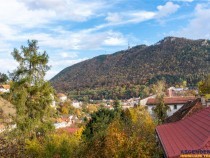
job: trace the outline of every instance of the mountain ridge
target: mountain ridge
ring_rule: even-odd
[[[100,55],[88,60],[81,62],[69,67],[65,68],[50,80],[53,86],[57,91],[66,92],[75,89],[93,88],[106,86],[107,87],[119,85],[124,84],[148,84],[152,78],[157,78],[163,76],[169,76],[177,78],[181,78],[187,80],[189,84],[194,84],[202,78],[208,70],[207,67],[207,62],[206,62],[208,53],[210,53],[210,41],[205,39],[201,39],[195,40],[170,36],[165,38],[154,44],[149,46],[143,45],[138,45],[126,50],[122,50],[112,54],[104,55]]]

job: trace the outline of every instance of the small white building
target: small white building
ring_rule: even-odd
[[[81,123],[81,119],[80,121],[76,115],[69,115],[67,116],[62,116],[62,117],[57,119],[56,123],[54,123],[55,128],[57,129],[62,128],[69,127],[73,124],[77,123]]]
[[[58,93],[57,96],[61,102],[65,102],[67,100],[67,96],[66,95],[62,93]]]
[[[122,108],[124,109],[133,107],[139,105],[140,98],[131,98],[127,100],[123,100],[122,103]]]
[[[164,100],[164,104],[168,106],[169,106],[170,109],[167,111],[167,115],[170,116],[172,115],[177,111],[185,104],[189,101],[192,101],[196,99],[194,96],[182,97],[183,96],[179,97],[165,97]],[[154,114],[153,109],[157,106],[158,102],[156,99],[157,98],[149,98],[147,101],[146,105],[149,113],[153,116]]]
[[[1,133],[7,130],[10,131],[13,129],[15,129],[17,127],[16,124],[8,125],[7,126],[2,124],[0,124],[0,133]]]
[[[167,95],[168,97],[179,96],[184,96],[184,94],[187,90],[188,92],[188,90],[187,86],[186,88],[180,88],[182,87],[177,88],[173,87],[171,87],[167,89]]]
[[[73,101],[72,104],[73,107],[76,108],[81,108],[82,104],[81,100],[80,102],[78,101]]]
[[[55,129],[64,128],[70,126],[70,124],[69,126],[67,122],[60,122],[58,123],[54,123]]]
[[[0,92],[5,93],[9,93],[10,91],[10,85],[0,85]]]
[[[140,100],[139,103],[141,106],[146,106],[146,104],[148,100],[148,99],[153,98],[157,97],[155,96],[157,95],[154,95],[150,96],[146,98]]]
[[[69,120],[71,123],[72,124],[79,122],[79,120],[77,116],[75,115],[70,115],[69,118]]]

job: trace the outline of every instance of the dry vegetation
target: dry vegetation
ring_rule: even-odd
[[[11,104],[11,103],[0,97],[0,124],[3,123],[8,123],[8,120],[11,120],[8,118],[12,118],[10,117],[15,116],[16,112],[15,107],[14,109],[14,105]]]

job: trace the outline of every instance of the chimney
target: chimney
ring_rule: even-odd
[[[171,91],[173,91],[171,87],[169,89],[168,87],[167,93],[168,97],[172,97],[173,96],[173,92]]]
[[[207,105],[206,102],[204,95],[201,95],[201,102],[203,106],[206,106]]]
[[[209,107],[210,105],[210,100],[209,98],[206,102],[206,107]]]

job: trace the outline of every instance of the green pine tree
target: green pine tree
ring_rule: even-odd
[[[22,46],[20,50],[14,49],[12,55],[19,65],[16,70],[12,73],[10,75],[13,81],[11,85],[11,93],[10,98],[12,102],[16,107],[17,113],[16,119],[17,129],[16,134],[18,130],[22,135],[28,135],[29,137],[36,136],[39,134],[43,134],[48,130],[46,129],[52,128],[52,124],[50,122],[49,116],[49,112],[52,110],[50,106],[52,99],[53,89],[49,83],[44,80],[45,75],[47,71],[51,68],[47,65],[49,57],[45,51],[42,53],[38,52],[39,47],[37,45],[38,42],[35,40],[31,40],[33,41],[28,41],[28,47]]]
[[[158,81],[154,86],[153,84],[153,93],[157,95],[156,96],[157,104],[153,110],[155,114],[156,118],[158,122],[158,124],[160,124],[164,122],[164,121],[167,117],[167,111],[171,109],[170,108],[169,106],[164,104],[164,100],[165,94],[166,84],[164,80],[162,80]]]
[[[167,111],[170,109],[169,106],[165,105],[164,102],[164,96],[162,96],[164,95],[160,96],[157,98],[156,96],[156,98],[158,102],[154,109],[153,110],[157,119],[159,125],[160,124],[164,122],[164,121],[167,117]]]

